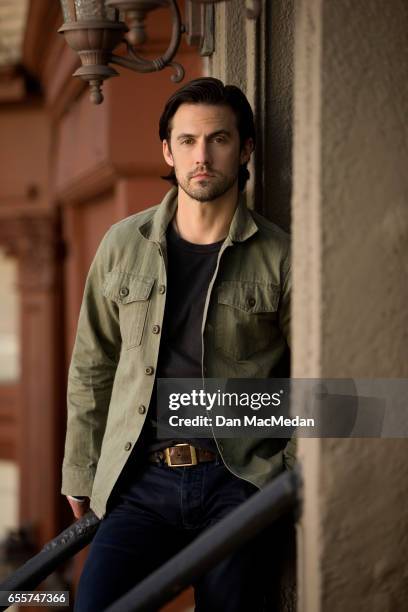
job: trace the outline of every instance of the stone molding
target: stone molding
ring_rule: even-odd
[[[0,225],[0,245],[5,249],[6,254],[17,258],[19,263],[19,290],[26,291],[50,290],[55,287],[57,280],[57,261],[62,257],[62,243],[59,237],[58,219],[55,214],[46,213],[20,214],[14,217],[2,218]]]

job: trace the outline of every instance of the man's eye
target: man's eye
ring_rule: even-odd
[[[214,142],[219,143],[225,143],[225,138],[221,136],[218,136],[214,138]]]
[[[193,139],[189,138],[190,139],[185,139],[181,141],[181,144],[186,144],[188,145],[193,144]]]

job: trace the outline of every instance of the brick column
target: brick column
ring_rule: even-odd
[[[17,446],[17,455],[20,472],[19,504],[20,512],[20,525],[32,527],[37,546],[54,537],[60,526],[60,469],[65,418],[63,345],[61,244],[59,240],[59,228],[55,215],[41,212],[33,214],[22,213],[2,220],[0,234],[0,242],[18,261],[18,287],[20,296],[21,368],[20,409]]]

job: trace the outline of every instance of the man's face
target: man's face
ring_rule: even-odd
[[[233,188],[238,178],[239,166],[249,160],[253,146],[252,140],[248,139],[241,149],[235,114],[230,107],[213,105],[184,103],[180,106],[172,119],[170,143],[164,139],[163,144],[163,152],[166,162],[174,168],[179,187],[192,198],[201,202],[210,202],[223,195]]]

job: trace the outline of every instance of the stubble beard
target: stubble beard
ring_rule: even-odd
[[[192,175],[188,175],[183,177],[179,176],[176,167],[175,172],[179,187],[191,198],[200,202],[210,202],[222,196],[230,190],[238,179],[238,172],[234,175],[227,176],[218,174],[208,179],[194,180]],[[209,174],[214,174],[212,170],[208,170]]]

